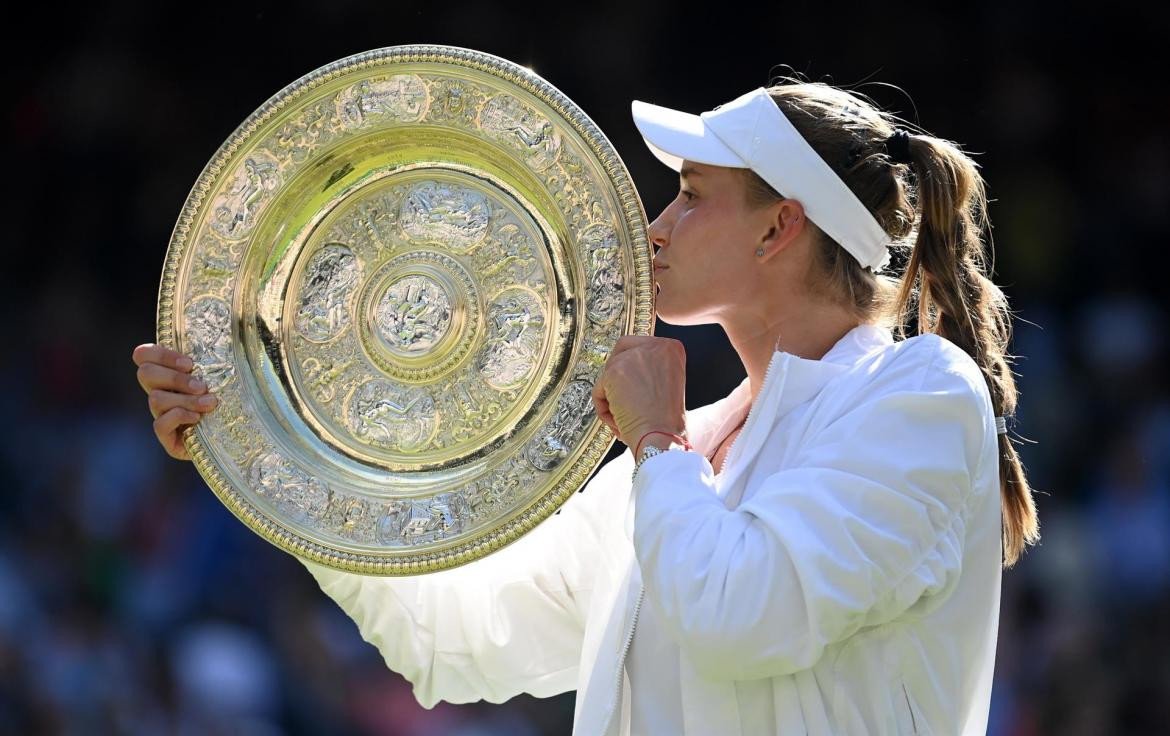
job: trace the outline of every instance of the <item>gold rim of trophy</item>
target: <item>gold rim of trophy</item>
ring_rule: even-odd
[[[580,378],[597,375],[616,339],[624,334],[653,335],[654,313],[650,252],[645,233],[646,215],[625,165],[601,130],[565,95],[529,69],[499,57],[465,48],[439,45],[404,45],[372,50],[342,59],[314,71],[286,86],[246,119],[216,152],[195,183],[183,207],[170,240],[159,291],[157,313],[158,343],[186,352],[219,356],[196,364],[195,375],[210,376],[215,387],[216,367],[226,354],[230,369],[244,356],[252,370],[231,369],[218,376],[225,387],[218,409],[183,431],[184,441],[196,468],[222,503],[242,522],[272,544],[292,554],[337,569],[376,575],[413,575],[457,567],[485,556],[524,536],[552,514],[582,486],[613,444],[615,434],[595,416],[579,430],[569,456],[547,475],[555,479],[542,492],[523,500],[517,508],[504,507],[505,513],[496,518],[485,515],[485,527],[443,538],[433,530],[423,543],[393,546],[369,542],[370,524],[377,524],[377,503],[402,508],[409,504],[425,503],[427,495],[395,493],[393,483],[376,484],[378,478],[401,480],[415,467],[442,469],[448,460],[489,462],[489,449],[507,446],[503,438],[510,432],[536,432],[540,422],[532,418],[525,424],[518,408],[496,436],[482,435],[483,446],[460,458],[455,449],[430,455],[431,462],[413,463],[388,444],[341,448],[356,458],[354,467],[365,470],[375,489],[386,492],[366,500],[349,499],[350,509],[342,513],[335,508],[341,496],[328,491],[329,513],[342,520],[339,529],[354,528],[351,510],[361,522],[364,536],[359,543],[317,532],[309,525],[284,514],[268,499],[247,491],[247,478],[224,447],[229,436],[239,443],[240,458],[246,454],[262,483],[271,480],[274,463],[263,465],[256,459],[263,451],[249,444],[262,434],[247,421],[267,422],[263,429],[277,435],[299,419],[308,423],[303,437],[325,437],[330,418],[314,419],[314,412],[280,405],[271,416],[255,411],[249,400],[260,402],[261,407],[304,400],[312,404],[312,397],[281,396],[281,387],[291,394],[304,391],[305,375],[295,380],[277,377],[267,359],[274,365],[287,358],[293,344],[271,338],[270,332],[286,329],[297,318],[289,292],[294,270],[303,281],[304,263],[290,265],[281,259],[316,236],[320,240],[328,222],[327,211],[340,210],[340,202],[352,203],[359,192],[391,191],[379,182],[407,181],[412,167],[425,165],[411,160],[411,150],[377,159],[382,153],[368,147],[378,142],[377,135],[408,130],[412,140],[434,140],[425,157],[428,166],[437,163],[456,183],[481,174],[516,204],[515,217],[529,223],[533,241],[558,253],[561,260],[539,253],[550,276],[549,290],[563,292],[549,297],[548,303],[567,312],[548,316],[549,331],[559,326],[567,333],[546,338],[543,348],[531,347],[531,354],[559,361],[562,369],[574,357]],[[477,115],[484,115],[487,104],[465,91],[486,89],[499,94],[490,98],[507,100],[503,120],[514,122],[517,110],[528,111],[525,125],[499,128],[523,142],[533,140],[532,157],[517,163],[529,151],[500,145],[431,124],[391,119],[389,113],[378,107],[378,101],[412,99],[409,95],[391,96],[408,91],[418,79],[443,80],[445,112],[462,104],[484,104]],[[431,378],[469,360],[465,354],[452,352],[442,366],[428,366],[426,360],[411,358],[392,329],[386,337],[365,323],[344,328],[362,332],[362,347],[376,364],[411,378],[416,375]],[[540,365],[547,381],[542,383],[533,376],[507,394],[525,413],[533,410],[520,402],[526,397],[543,400],[542,417],[548,418],[567,391],[558,396],[551,386],[572,377],[551,373],[556,366]],[[592,324],[593,312],[582,316],[588,305],[579,290],[603,272],[620,294],[609,301],[609,323],[603,327]],[[453,309],[443,313],[446,332],[436,339],[436,345],[453,345],[452,333],[474,335],[465,341],[482,340],[483,320],[474,317],[475,309]],[[335,104],[327,110],[354,127],[351,139],[338,132],[336,140],[316,147],[305,136],[307,130],[320,137],[323,115],[312,115],[313,105]],[[580,243],[582,231],[596,232],[598,225],[587,220],[592,216],[602,217],[608,244],[619,247],[592,251],[596,269],[567,257],[585,249]],[[420,284],[428,284],[451,271],[459,271],[454,258],[447,264],[410,263],[411,272]],[[301,470],[295,483],[285,475],[279,488],[290,499],[294,492],[323,493],[311,470]],[[578,168],[558,180],[559,187],[553,191],[529,171],[535,164],[563,174],[565,161]],[[344,160],[346,151],[354,157],[368,156],[378,160],[369,170],[347,171],[345,166],[327,172],[332,160]],[[218,339],[198,332],[194,324],[216,310],[207,308],[210,301],[218,305],[218,315],[208,319],[218,324],[228,321]],[[265,184],[263,166],[276,178],[281,170],[270,152],[277,149],[287,157],[289,180]],[[476,297],[463,294],[475,284],[448,274],[445,287],[473,302]],[[556,124],[543,126],[544,138],[538,138],[530,124],[534,110]],[[312,329],[327,329],[338,317],[323,318],[319,313],[303,322]],[[310,123],[290,132],[291,116],[308,110]],[[544,143],[551,151],[556,138],[556,152],[532,164]],[[210,430],[217,418],[243,425],[234,432],[226,425]],[[534,292],[517,297],[517,301],[539,302],[542,296]],[[225,294],[221,300],[207,295],[216,284]],[[595,187],[578,201],[576,187],[586,189],[591,181]],[[540,396],[524,395],[525,386],[541,388]],[[275,139],[281,144],[268,151],[257,146]],[[390,81],[396,80],[397,88],[377,97]],[[300,206],[282,204],[281,193],[288,193],[285,199],[297,201]],[[321,193],[316,191],[323,175],[330,174]],[[428,105],[435,106],[429,87],[424,92]],[[499,161],[498,167],[481,163],[495,156]],[[384,112],[386,120],[376,124],[368,122]],[[613,284],[615,264],[621,279],[616,288]],[[353,404],[356,390],[350,389],[347,400]],[[268,381],[251,374],[273,374]],[[397,256],[411,261],[410,250]],[[235,404],[228,386],[239,393]],[[365,97],[354,97],[353,89],[360,89]],[[228,353],[214,353],[214,345],[218,345]],[[317,179],[303,172],[315,168]],[[576,313],[569,314],[567,305],[575,305]],[[572,159],[571,150],[585,155]],[[612,305],[620,296],[620,311]],[[431,227],[411,220],[417,228]],[[257,293],[245,295],[249,285]],[[198,301],[201,311],[191,311]],[[589,180],[586,171],[598,174]],[[413,438],[420,448],[424,440]],[[332,226],[342,227],[337,217]],[[576,391],[580,407],[581,388]],[[564,291],[574,284],[578,290]],[[389,311],[389,319],[400,319]],[[586,360],[585,349],[593,350]],[[582,346],[585,335],[592,337]],[[418,521],[426,528],[426,518]]]

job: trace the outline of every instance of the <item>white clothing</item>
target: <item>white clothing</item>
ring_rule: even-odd
[[[502,702],[523,691],[541,698],[577,688],[573,736],[631,734],[632,712],[655,718],[646,734],[984,734],[987,727],[998,624],[1002,548],[997,436],[990,396],[978,366],[960,348],[933,334],[896,342],[886,328],[863,324],[850,331],[818,362],[776,350],[755,404],[717,477],[705,455],[742,420],[751,397],[747,378],[726,398],[686,413],[689,437],[697,452],[671,450],[647,459],[631,485],[632,453],[627,451],[605,465],[548,520],[509,546],[458,568],[412,577],[367,577],[301,561],[393,668],[412,683],[419,703]],[[648,620],[654,628],[628,659],[635,630]]]
[[[629,690],[628,694],[631,699],[631,734],[680,734],[685,732],[680,720],[682,711],[681,690],[678,674],[680,651],[656,617],[652,607],[643,602],[625,665],[625,673],[628,678]]]

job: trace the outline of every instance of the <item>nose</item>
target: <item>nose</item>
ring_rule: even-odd
[[[671,228],[668,218],[669,206],[647,227],[647,235],[652,245],[659,249],[665,248],[669,242],[668,236]]]

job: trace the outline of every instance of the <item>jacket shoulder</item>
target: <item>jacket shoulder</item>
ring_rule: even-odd
[[[974,467],[989,441],[995,437],[993,405],[987,383],[974,359],[953,342],[933,333],[926,333],[899,341],[875,353],[858,368],[854,391],[840,397],[839,411],[847,412],[850,406],[888,394],[906,392],[920,396],[923,402],[945,395],[960,398],[968,408],[966,428],[969,438],[969,457]]]
[[[868,356],[864,373],[872,374],[874,378],[884,375],[892,378],[899,377],[913,384],[915,388],[927,387],[933,377],[937,378],[938,373],[956,374],[963,377],[974,389],[985,381],[981,370],[973,358],[957,345],[943,337],[932,333],[925,333],[896,342]]]
[[[993,419],[993,406],[986,380],[981,369],[972,356],[950,340],[933,333],[928,333],[910,338],[904,343],[916,343],[910,348],[917,353],[915,359],[922,368],[922,388],[929,389],[936,385],[949,385],[953,383],[953,377],[959,377],[974,396],[981,410]]]

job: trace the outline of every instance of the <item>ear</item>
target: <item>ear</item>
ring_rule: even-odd
[[[758,256],[764,262],[775,254],[787,248],[802,232],[806,219],[802,204],[797,199],[785,198],[763,209],[764,230],[759,240],[755,245],[757,251],[762,248],[764,252]]]

